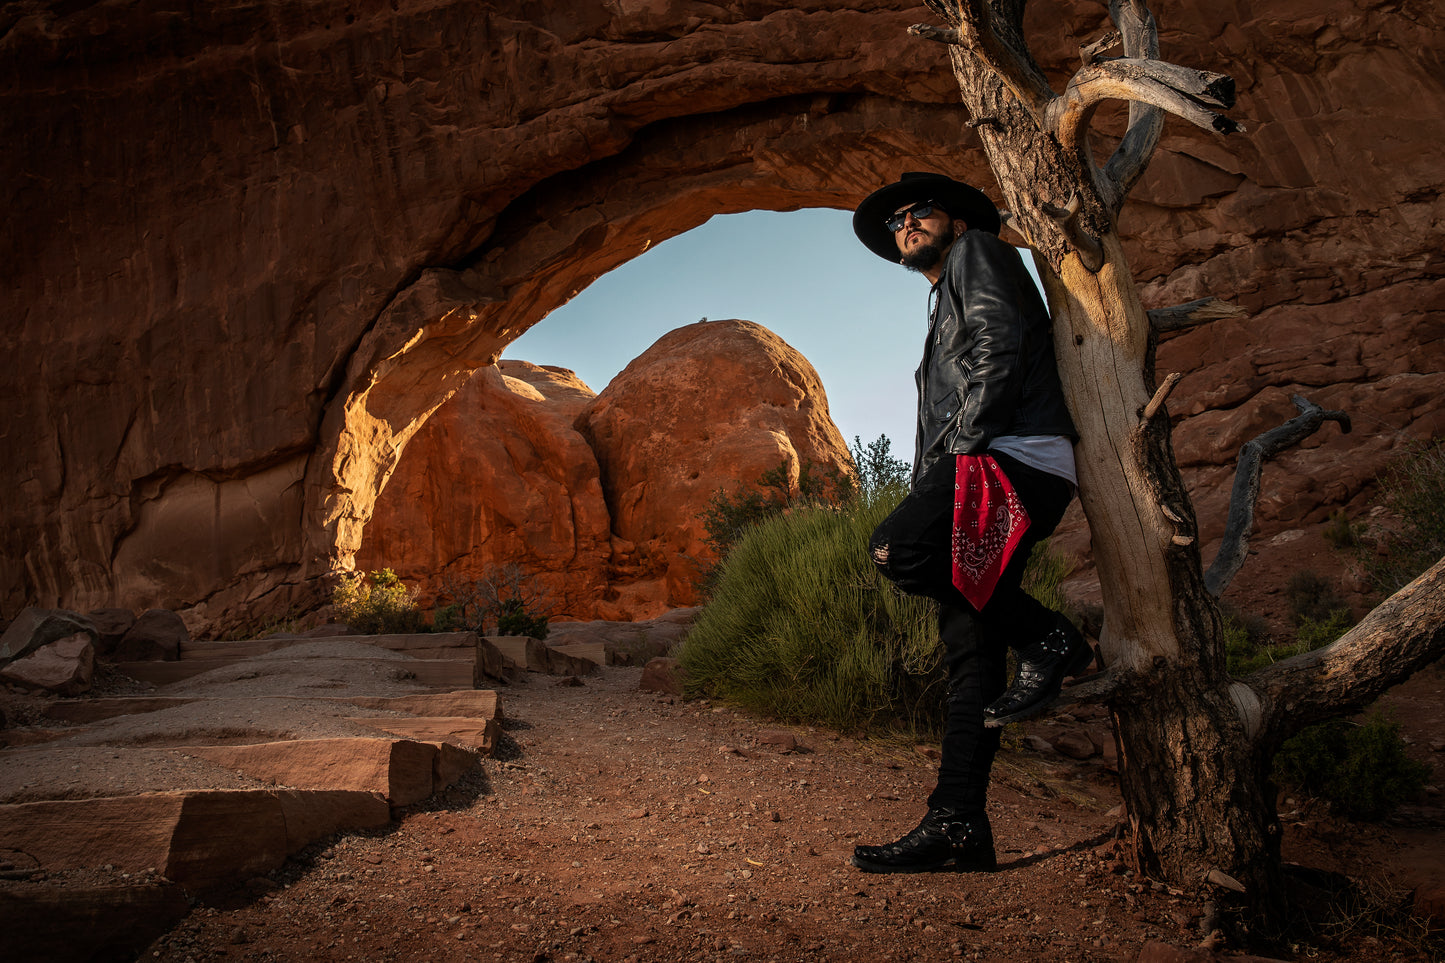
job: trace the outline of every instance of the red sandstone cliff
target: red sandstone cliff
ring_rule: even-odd
[[[858,8],[825,0],[721,7],[682,0],[624,6],[220,0],[177,14],[138,0],[83,5],[36,0],[0,10],[0,182],[7,218],[0,236],[0,346],[6,358],[0,436],[14,468],[0,528],[0,615],[26,604],[180,608],[196,631],[324,599],[326,578],[361,546],[379,487],[426,418],[517,335],[600,273],[715,214],[755,208],[846,207],[903,169],[937,168],[990,185],[940,48],[903,35],[927,9],[897,2]],[[1437,6],[1376,0],[1332,0],[1322,5],[1157,4],[1166,58],[1233,74],[1247,134],[1223,139],[1173,122],[1121,225],[1150,307],[1212,294],[1242,303],[1252,316],[1170,338],[1159,367],[1190,372],[1170,400],[1208,538],[1234,441],[1281,414],[1281,398],[1300,387],[1321,404],[1352,408],[1358,431],[1344,440],[1327,432],[1265,474],[1262,535],[1364,498],[1368,480],[1402,440],[1438,432],[1443,369],[1439,142],[1445,141],[1445,85],[1431,53],[1445,45]],[[1105,26],[1101,2],[1039,0],[1029,7],[1037,54],[1055,78]]]

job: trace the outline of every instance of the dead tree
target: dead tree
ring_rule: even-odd
[[[1029,52],[1021,31],[1025,0],[927,0],[947,26],[916,25],[910,33],[947,44],[963,99],[1011,213],[1008,223],[1034,251],[1053,315],[1060,372],[1081,439],[1077,447],[1081,497],[1090,525],[1106,613],[1100,644],[1109,667],[1107,678],[1092,684],[1110,706],[1119,743],[1121,786],[1129,813],[1134,858],[1140,871],[1190,888],[1225,887],[1251,911],[1271,915],[1280,908],[1279,827],[1269,775],[1273,755],[1283,740],[1307,724],[1359,708],[1445,651],[1445,562],[1437,565],[1333,645],[1237,680],[1226,674],[1219,609],[1203,575],[1194,512],[1173,455],[1165,402],[1178,377],[1154,384],[1151,316],[1142,306],[1117,234],[1117,212],[1153,154],[1167,112],[1226,135],[1240,128],[1222,113],[1234,104],[1230,77],[1159,61],[1157,25],[1142,0],[1110,0],[1109,12],[1116,31],[1080,49],[1082,63],[1061,94],[1053,90]],[[1109,100],[1128,102],[1128,129],[1107,161],[1099,162],[1091,149],[1091,124],[1097,107]],[[1218,305],[1197,304],[1154,315],[1161,326],[1198,323]]]

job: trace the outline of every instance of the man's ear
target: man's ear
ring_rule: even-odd
[[[953,224],[953,231],[955,240],[968,230],[968,227],[966,222],[960,219],[954,219]]]

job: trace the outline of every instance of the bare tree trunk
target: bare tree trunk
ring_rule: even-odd
[[[1269,769],[1278,744],[1305,722],[1282,707],[1303,700],[1316,720],[1328,706],[1351,707],[1352,693],[1379,692],[1379,679],[1397,679],[1445,651],[1445,630],[1438,628],[1443,575],[1420,580],[1380,623],[1354,630],[1324,652],[1279,664],[1252,680],[1232,681],[1225,668],[1221,618],[1202,571],[1194,511],[1173,456],[1166,400],[1178,377],[1154,384],[1152,331],[1117,235],[1117,211],[1154,151],[1166,111],[1225,134],[1238,126],[1215,110],[1232,106],[1232,84],[1227,77],[1160,62],[1157,27],[1143,0],[1112,0],[1108,6],[1119,35],[1082,47],[1083,64],[1062,94],[1052,92],[1022,38],[1023,0],[926,0],[948,27],[915,26],[913,34],[947,43],[960,90],[1010,211],[1008,222],[1034,251],[1051,309],[1060,375],[1081,438],[1076,448],[1081,498],[1089,523],[1105,608],[1101,645],[1110,676],[1104,686],[1119,742],[1122,792],[1131,817],[1133,849],[1139,870],[1188,887],[1215,886],[1234,893],[1252,912],[1268,916],[1281,908],[1278,823]],[[1094,109],[1106,98],[1130,101],[1129,130],[1108,162],[1099,167],[1090,152],[1089,125]],[[1408,629],[1382,666],[1369,646],[1394,625]],[[1168,316],[1170,324],[1192,323],[1226,308],[1197,304]],[[1298,690],[1321,680],[1326,665],[1331,685],[1306,698]],[[1124,57],[1108,61],[1102,53],[1122,44]]]

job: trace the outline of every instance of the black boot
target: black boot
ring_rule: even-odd
[[[985,725],[995,727],[1029,718],[1041,711],[1059,694],[1063,678],[1079,674],[1092,661],[1093,652],[1078,629],[1063,616],[1059,616],[1057,626],[1041,640],[1019,650],[1018,670],[1013,683],[1007,691],[985,709]]]
[[[944,870],[960,872],[993,872],[997,867],[990,824],[985,814],[965,816],[952,808],[931,808],[917,827],[898,841],[880,846],[857,846],[851,864],[868,873],[914,873]]]

